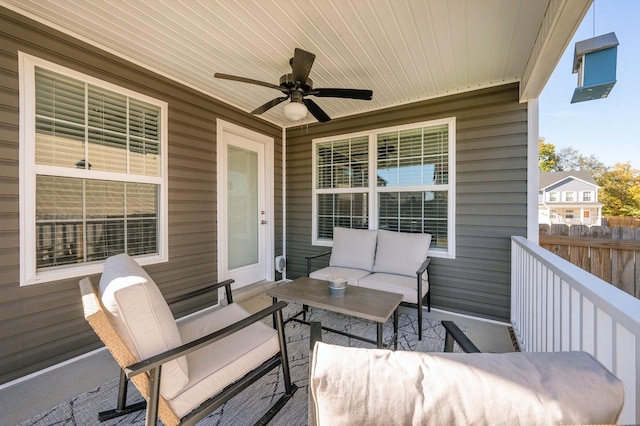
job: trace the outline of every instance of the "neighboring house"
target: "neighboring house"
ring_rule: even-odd
[[[157,2],[152,9],[134,2],[107,2],[108,14],[95,11],[106,3],[88,2],[80,8],[75,2],[0,0],[0,53],[0,345],[0,382],[6,382],[102,347],[83,317],[77,281],[88,274],[97,282],[105,255],[125,250],[135,255],[169,299],[232,276],[239,286],[305,275],[305,256],[326,251],[334,225],[432,233],[429,279],[434,307],[507,322],[511,318],[511,237],[525,236],[535,243],[538,235],[535,200],[537,187],[538,97],[590,5],[590,0],[503,0],[487,2],[402,1],[402,22],[364,14],[369,2],[356,6],[343,2],[305,7],[283,0],[246,7],[245,2]],[[344,73],[376,76],[380,88],[390,86],[407,97],[403,102],[377,104],[371,111],[346,113],[328,122],[291,123],[282,120],[281,108],[262,117],[249,111],[275,94],[266,88],[254,87],[247,103],[246,89],[214,81],[213,70],[198,61],[229,51],[240,56],[230,62],[243,64],[243,52],[310,46],[328,41],[340,48],[340,57],[326,58],[313,72],[345,58]],[[382,52],[392,66],[360,68],[354,53],[367,57]],[[77,31],[93,32],[94,26],[81,23],[80,17],[115,20],[92,40]],[[202,300],[171,307],[177,316],[210,303]],[[302,25],[282,12],[289,9],[312,17],[313,25]],[[275,273],[272,260],[278,255],[287,256],[286,276]],[[236,27],[246,24],[242,37],[228,37],[221,24]],[[210,22],[234,6],[237,19],[230,22]],[[147,55],[125,56],[118,50],[130,47],[148,48]],[[184,83],[192,72],[205,70],[201,86]],[[178,8],[206,8],[208,20],[196,14],[178,13]],[[207,33],[194,46],[181,39],[200,31]],[[260,260],[256,270],[242,267],[247,254]],[[244,20],[247,13],[270,14],[272,20]],[[430,75],[425,70],[438,54],[444,56]],[[506,29],[490,38],[484,35],[498,23]],[[328,71],[327,84],[339,84],[340,76]],[[423,87],[436,87],[426,97],[414,98]],[[436,24],[429,26],[415,17],[418,11]],[[259,164],[257,176],[242,168],[251,164]],[[160,71],[164,63],[179,67],[182,71]],[[259,38],[253,28],[260,25],[270,27]],[[179,41],[159,41],[170,30]],[[409,36],[397,32],[408,26],[417,30]],[[121,34],[133,40],[109,44]],[[356,105],[337,99],[335,107]],[[389,9],[392,2],[370,2]],[[422,48],[411,37],[429,41]],[[66,27],[50,20],[74,21]],[[404,50],[388,49],[392,40]],[[179,60],[168,56],[178,48]],[[418,70],[419,78],[406,78]],[[357,34],[358,41],[344,42]]]
[[[602,204],[598,202],[598,191],[599,187],[589,172],[582,170],[578,171],[570,171],[539,173],[539,224],[600,225]]]

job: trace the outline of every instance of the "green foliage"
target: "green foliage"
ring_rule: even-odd
[[[632,168],[630,163],[617,163],[610,169],[597,178],[596,181],[601,187],[599,194],[599,202],[603,203],[603,207],[602,211],[604,216],[629,216],[640,217],[640,171]]]
[[[538,146],[539,148],[539,170],[543,172],[550,172],[559,171],[563,169],[558,169],[558,164],[560,160],[559,156],[555,152],[555,146],[550,143],[546,143],[544,138],[539,138]]]

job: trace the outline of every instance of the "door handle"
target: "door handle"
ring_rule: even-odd
[[[264,225],[268,223],[267,222],[266,220],[261,220],[260,224]]]

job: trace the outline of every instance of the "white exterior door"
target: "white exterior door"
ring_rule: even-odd
[[[272,220],[273,200],[273,185],[271,176],[273,176],[273,139],[226,122],[219,120],[218,125],[218,260],[218,270],[219,280],[234,279],[234,289],[265,280],[272,280],[273,236]]]

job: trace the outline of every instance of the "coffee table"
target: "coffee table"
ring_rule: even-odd
[[[377,340],[375,341],[359,336],[322,326],[322,329],[374,344],[379,348],[383,348],[383,326],[393,313],[394,341],[394,349],[397,349],[398,319],[398,308],[403,296],[400,294],[354,286],[348,286],[344,296],[339,297],[330,295],[327,281],[303,277],[273,288],[267,291],[267,295],[272,297],[274,303],[280,300],[351,316],[377,322]],[[305,309],[288,320],[309,324],[305,319],[300,320],[297,316],[306,314],[306,310]]]

